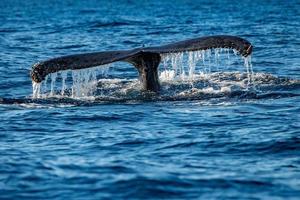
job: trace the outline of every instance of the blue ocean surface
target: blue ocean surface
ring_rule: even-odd
[[[228,1],[180,0],[166,1],[156,0],[146,1],[47,0],[0,0],[0,199],[296,199],[300,198],[300,0],[283,1],[239,0]],[[162,90],[158,96],[141,92],[137,71],[129,64],[121,63],[80,72],[68,72],[49,76],[37,98],[33,98],[32,85],[29,73],[34,63],[55,57],[72,54],[111,50],[127,49],[160,45],[207,35],[235,35],[249,40],[254,46],[252,58],[253,73],[244,59],[230,51],[205,51],[198,55],[201,59],[194,70],[178,78],[174,77],[174,67],[191,70],[190,61],[183,62],[179,67],[180,54],[166,57],[167,62],[160,66]],[[93,76],[93,82],[84,81]]]

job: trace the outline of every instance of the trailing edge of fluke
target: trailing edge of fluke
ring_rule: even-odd
[[[154,92],[158,92],[160,88],[158,77],[158,67],[161,60],[161,55],[165,54],[185,52],[219,48],[226,48],[235,49],[240,54],[245,57],[251,54],[253,47],[250,42],[242,38],[234,36],[219,35],[217,36],[210,36],[197,38],[178,42],[161,46],[138,48],[130,50],[108,51],[89,53],[71,55],[59,57],[36,63],[33,66],[30,74],[33,81],[39,83],[43,81],[48,74],[64,70],[76,70],[99,66],[119,61],[124,61],[132,64],[138,71],[140,80],[145,90],[149,90]]]

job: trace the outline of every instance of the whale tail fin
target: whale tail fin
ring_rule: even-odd
[[[33,81],[38,83],[43,81],[48,74],[64,70],[78,70],[107,64],[120,61],[124,61],[133,64],[139,73],[140,80],[144,89],[156,92],[159,92],[158,67],[161,60],[161,55],[165,54],[182,52],[203,50],[217,48],[227,48],[234,49],[243,56],[246,57],[252,53],[253,46],[247,40],[234,36],[221,36],[210,36],[187,40],[166,45],[160,46],[139,48],[131,50],[109,51],[90,53],[72,55],[55,58],[34,64],[31,71],[31,77]]]

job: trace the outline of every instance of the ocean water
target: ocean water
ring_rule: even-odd
[[[233,1],[176,0],[170,1],[101,1],[91,0],[41,1],[1,0],[0,5],[0,199],[300,199],[300,193],[300,20],[300,2],[296,0],[286,1],[261,1],[257,0]],[[228,50],[215,50],[165,56],[160,68],[161,92],[157,95],[141,91],[136,70],[127,63],[119,63],[87,70],[60,73],[49,76],[38,91],[34,92],[29,74],[32,65],[39,61],[65,55],[108,50],[127,49],[164,44],[196,37],[221,34],[240,36],[250,41],[255,46],[250,62]]]

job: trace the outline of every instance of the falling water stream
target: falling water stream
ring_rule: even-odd
[[[248,89],[254,83],[254,74],[251,62],[251,57],[242,57],[244,60],[244,68],[240,67],[242,64],[240,56],[237,56],[235,51],[233,51],[236,56],[229,56],[231,50],[227,49],[210,49],[198,51],[164,54],[162,55],[162,62],[159,68],[159,74],[160,82],[172,84],[173,83],[188,82],[192,88],[196,89],[194,83],[204,78],[208,81],[205,88],[200,88],[203,90],[210,90],[211,86],[208,79],[209,79],[211,75],[218,76],[217,80],[220,82],[220,75],[225,74],[229,66],[239,63],[237,67],[241,69],[235,69],[236,72],[242,74],[246,73],[247,77],[247,84],[244,85],[244,89]],[[106,65],[82,70],[64,71],[50,74],[42,84],[33,82],[33,92],[32,97],[35,98],[60,97],[83,98],[98,96],[95,93],[99,79],[106,78],[110,71],[111,65]],[[115,85],[115,80],[111,83]]]

